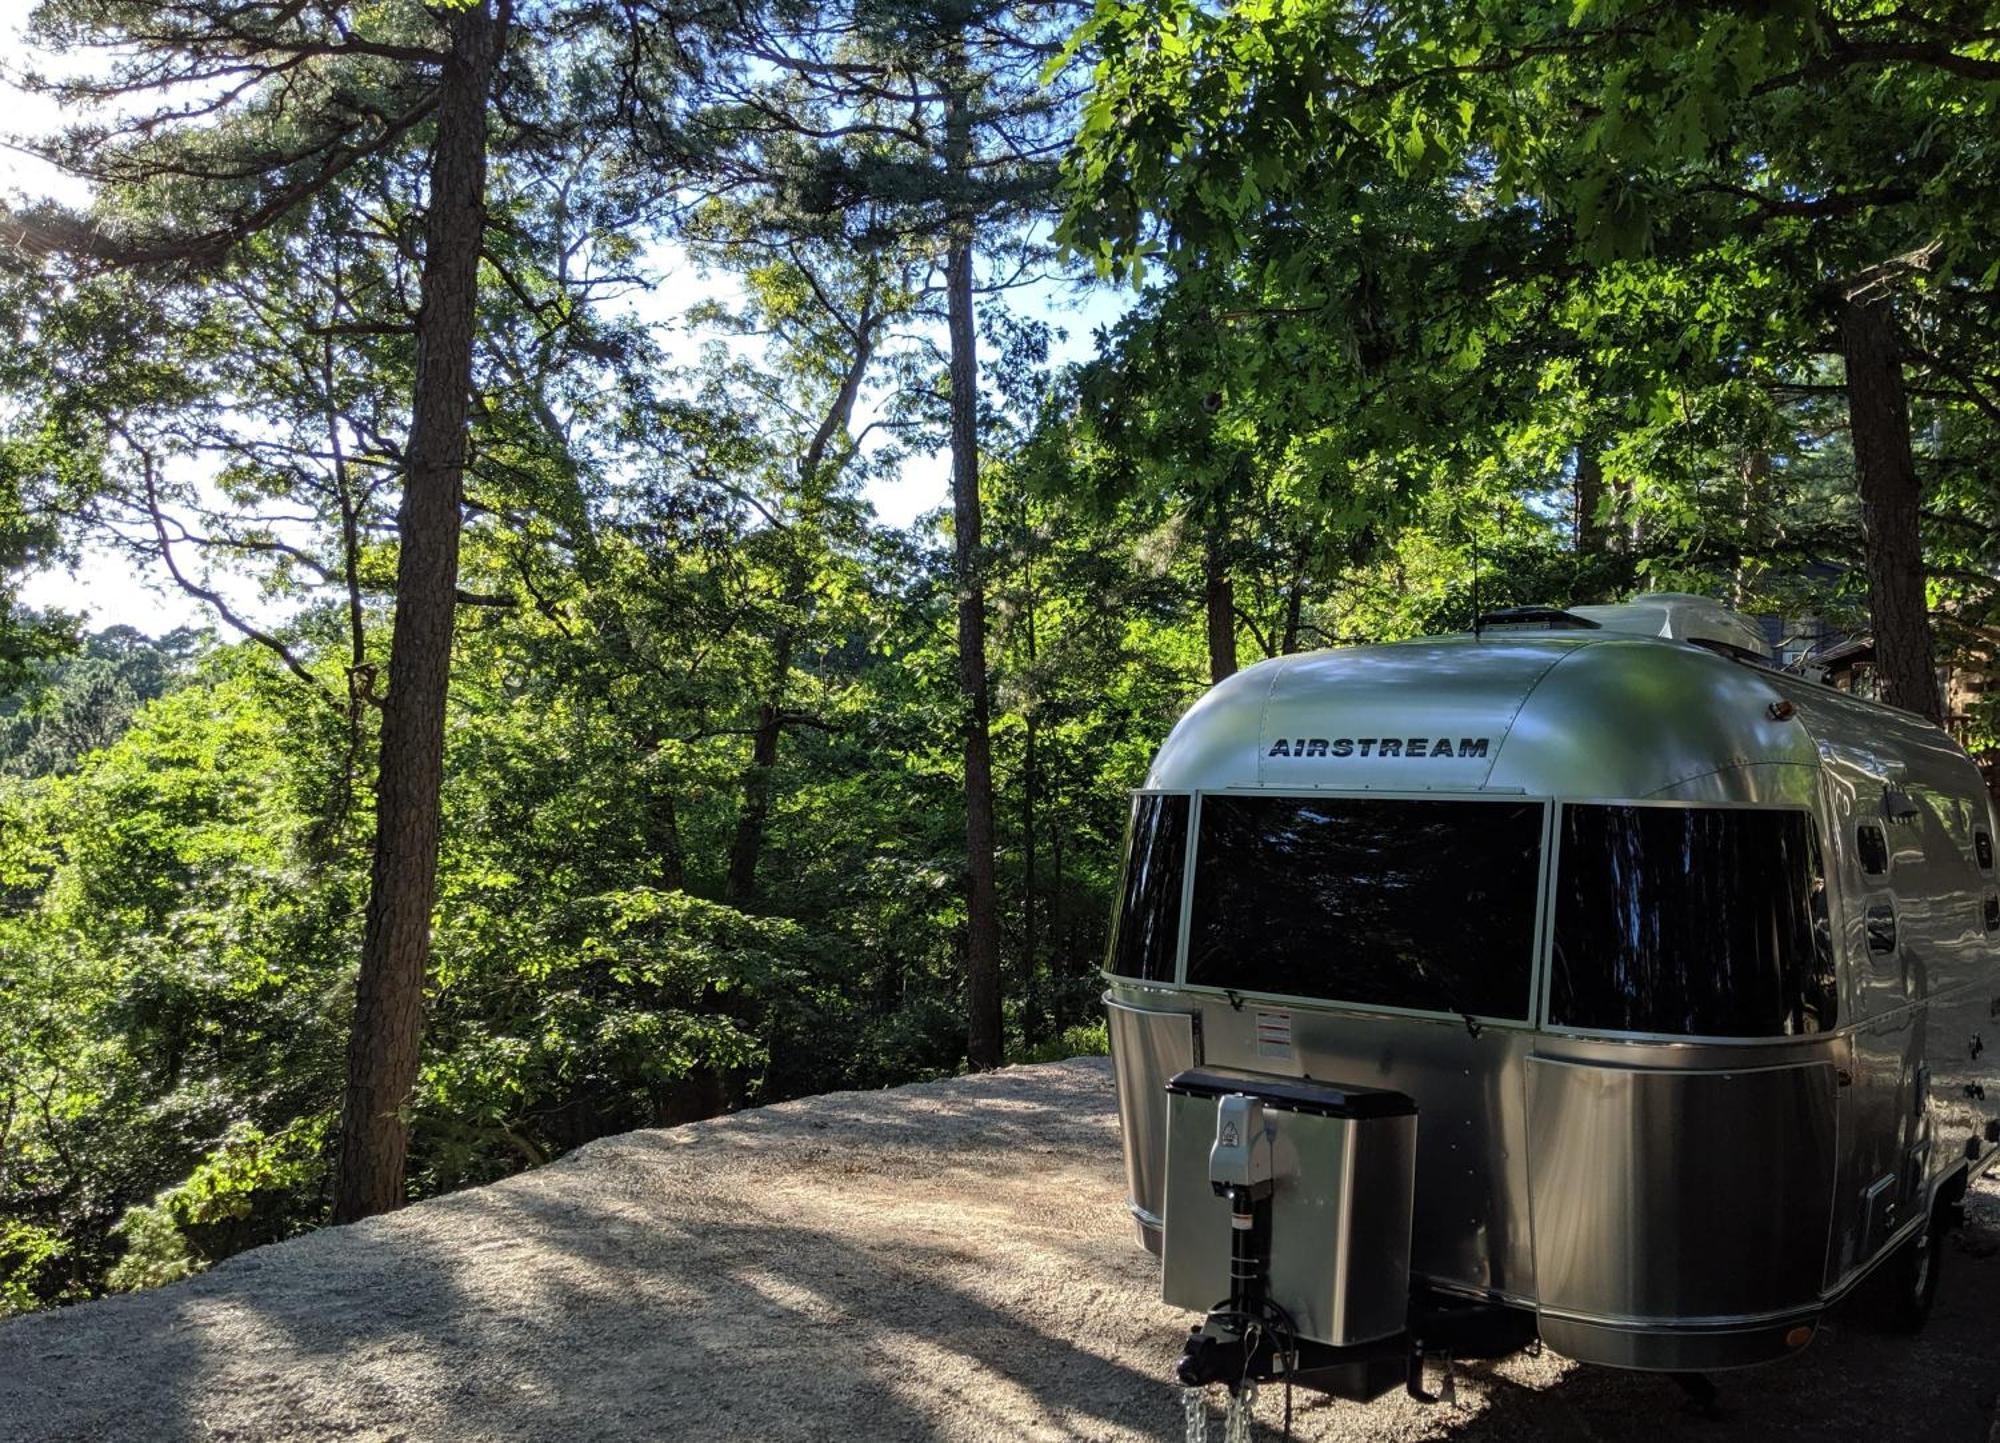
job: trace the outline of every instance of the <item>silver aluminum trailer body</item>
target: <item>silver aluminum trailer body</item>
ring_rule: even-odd
[[[1685,1371],[1761,1362],[1803,1345],[1824,1309],[1919,1233],[1993,1157],[2000,1130],[2000,914],[1991,801],[1965,752],[1928,722],[1696,644],[1707,639],[1750,648],[1748,624],[1709,604],[1673,599],[1598,611],[1598,629],[1517,629],[1277,658],[1214,686],[1173,729],[1135,801],[1125,891],[1105,977],[1132,1211],[1156,1251],[1165,1189],[1166,1082],[1196,1065],[1397,1090],[1418,1104],[1411,1281],[1532,1311],[1544,1342],[1577,1360]]]

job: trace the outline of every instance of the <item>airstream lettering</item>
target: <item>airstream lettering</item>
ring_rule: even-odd
[[[1964,751],[1923,719],[1838,693],[1773,666],[1754,625],[1700,598],[1655,595],[1625,605],[1496,614],[1471,635],[1281,657],[1220,682],[1173,728],[1131,808],[1125,875],[1105,974],[1131,1209],[1144,1242],[1162,1255],[1163,1296],[1202,1314],[1179,1370],[1188,1384],[1278,1378],[1372,1396],[1393,1372],[1423,1397],[1425,1352],[1493,1353],[1536,1339],[1583,1361],[1683,1373],[1765,1362],[1803,1346],[1827,1307],[1869,1278],[1907,1325],[1920,1323],[1937,1280],[1937,1240],[1967,1184],[2000,1148],[2000,897],[1992,804]]]
[[[1462,756],[1484,757],[1490,744],[1490,738],[1460,738],[1455,751],[1450,737],[1372,738],[1308,738],[1288,739],[1281,736],[1270,744],[1266,757],[1316,758],[1321,757],[1345,758],[1356,754],[1365,759],[1373,753],[1378,759],[1401,757],[1416,759]]]

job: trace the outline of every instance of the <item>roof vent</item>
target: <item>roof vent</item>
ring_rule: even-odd
[[[1572,629],[1591,630],[1600,629],[1601,623],[1571,611],[1556,608],[1533,606],[1515,606],[1483,613],[1475,620],[1475,633],[1491,630],[1565,630]]]
[[[1774,652],[1762,629],[1756,623],[1709,598],[1682,593],[1643,593],[1622,604],[1578,606],[1566,613],[1610,631],[1706,645],[1713,649],[1769,662]]]

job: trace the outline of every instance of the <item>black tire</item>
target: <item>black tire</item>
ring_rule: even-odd
[[[1883,1324],[1889,1331],[1913,1335],[1921,1331],[1933,1310],[1944,1256],[1945,1229],[1942,1208],[1934,1210],[1925,1228],[1898,1249],[1897,1253],[1882,1265],[1880,1294]]]

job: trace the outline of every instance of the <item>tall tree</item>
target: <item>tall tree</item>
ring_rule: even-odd
[[[898,463],[904,452],[891,441],[865,448],[862,440],[906,405],[915,357],[896,327],[909,319],[914,264],[896,248],[833,245],[783,226],[772,227],[762,208],[717,202],[704,207],[688,233],[696,255],[716,272],[736,277],[745,294],[740,307],[704,304],[697,314],[762,342],[760,352],[739,358],[720,352],[702,374],[705,392],[758,439],[737,453],[737,475],[713,479],[744,497],[759,526],[739,545],[755,629],[762,632],[768,661],[752,684],[751,746],[721,894],[726,903],[748,907],[756,896],[782,745],[787,735],[826,724],[801,702],[794,673],[851,617],[854,558],[864,526],[860,482]]]
[[[864,216],[877,228],[872,245],[890,241],[929,257],[939,277],[928,308],[944,322],[944,440],[950,453],[966,848],[966,956],[967,1057],[973,1067],[996,1067],[1003,1059],[999,915],[996,882],[987,589],[979,470],[981,426],[978,295],[1034,275],[1051,257],[1035,226],[1053,209],[1057,159],[1066,143],[1081,76],[1065,45],[1082,8],[1072,0],[952,0],[942,6],[897,0],[856,0],[830,10],[775,4],[746,9],[744,63],[724,89],[731,92],[711,121],[724,183],[773,194],[802,229],[838,235],[845,217]]]
[[[48,209],[6,217],[6,232],[34,250],[62,250],[98,264],[194,276],[213,274],[259,236],[301,223],[310,206],[359,168],[429,139],[409,437],[403,449],[396,615],[377,784],[377,845],[360,970],[334,1214],[343,1221],[401,1205],[407,1131],[403,1110],[415,1076],[435,879],[438,806],[480,258],[485,231],[487,129],[491,93],[510,23],[512,0],[464,0],[438,16],[415,5],[357,7],[333,3],[263,9],[205,2],[166,10],[129,0],[48,0],[34,14],[35,31],[56,49],[118,48],[126,57],[104,72],[81,72],[44,84],[72,106],[126,104],[137,111],[112,127],[78,126],[46,147],[52,159],[97,185],[97,205],[85,216]]]
[[[429,172],[412,409],[399,520],[396,607],[378,764],[376,837],[335,1175],[334,1221],[355,1220],[402,1205],[408,1133],[404,1112],[417,1075],[437,865],[445,722],[455,617],[479,267],[485,228],[488,111],[497,61],[506,40],[511,0],[474,0],[449,18]]]
[[[1912,447],[1901,335],[1891,304],[1863,283],[1838,300],[1837,318],[1851,438],[1867,548],[1871,624],[1884,699],[1942,722],[1943,702],[1937,683],[1920,525],[1924,497]]]
[[[1071,233],[1115,259],[1137,253],[1150,215],[1168,215],[1178,244],[1233,244],[1270,231],[1326,169],[1431,178],[1457,170],[1504,208],[1521,208],[1549,238],[1544,274],[1561,281],[1620,260],[1642,263],[1650,286],[1705,295],[1781,275],[1768,323],[1748,332],[1682,321],[1655,334],[1639,404],[1686,394],[1692,355],[1746,378],[1760,368],[1791,384],[1809,382],[1816,357],[1857,346],[1856,481],[1868,508],[1871,603],[1886,619],[1878,658],[1888,699],[1936,717],[1918,488],[1907,484],[1910,429],[1896,438],[1890,369],[1917,360],[1914,318],[1933,328],[1977,300],[1990,273],[1993,208],[1967,198],[1994,194],[1988,146],[2000,70],[1981,22],[1951,5],[1789,4],[1756,8],[1603,0],[1563,8],[1496,3],[1441,8],[1419,4],[1214,13],[1192,4],[1133,4],[1101,10],[1092,37],[1111,54],[1074,171],[1087,201],[1072,212]],[[1927,388],[1969,400],[1978,386],[1926,359]],[[1867,317],[1848,309],[1862,295],[1882,307]],[[1600,335],[1591,351],[1632,356]]]

